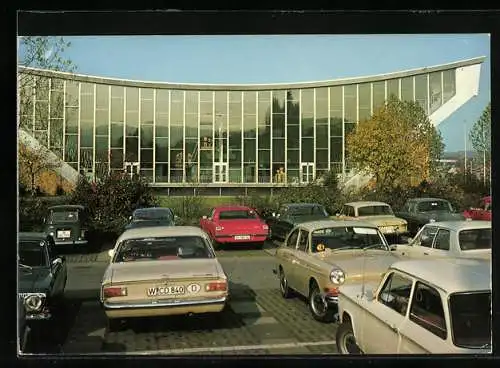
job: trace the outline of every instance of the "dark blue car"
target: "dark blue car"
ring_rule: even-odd
[[[130,222],[126,225],[125,229],[137,228],[137,227],[160,226],[174,226],[177,219],[178,219],[170,208],[158,207],[150,207],[146,208],[140,208],[135,210],[132,214],[129,219]]]

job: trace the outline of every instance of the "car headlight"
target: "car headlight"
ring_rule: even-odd
[[[26,309],[26,311],[30,312],[34,312],[38,311],[42,308],[45,297],[45,294],[39,293],[35,293],[33,294],[28,294],[24,296],[24,305]]]
[[[335,269],[331,271],[330,275],[330,279],[332,282],[333,283],[337,285],[343,284],[345,281],[345,274],[342,270],[338,269]]]

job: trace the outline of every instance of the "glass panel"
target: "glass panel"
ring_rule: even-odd
[[[299,167],[300,157],[300,151],[297,149],[292,149],[294,150],[289,149],[287,152],[287,164],[288,170],[289,172],[290,168],[297,168]]]
[[[297,148],[298,150],[299,134],[299,126],[295,125],[296,126],[288,126],[287,129],[287,142],[288,148]]]
[[[48,101],[49,80],[50,79],[43,77],[37,77],[35,81],[35,96],[36,100],[44,101]]]
[[[168,138],[156,138],[155,143],[156,152],[155,153],[155,158],[157,162],[168,162]]]
[[[80,129],[80,146],[83,147],[93,147],[93,127],[94,126],[85,124],[82,122]]]
[[[359,121],[362,121],[371,117],[371,87],[370,83],[363,83],[359,85],[359,92],[358,90],[359,96]]]
[[[415,99],[422,107],[427,114],[427,95],[428,91],[427,80],[427,75],[419,75],[415,76]]]
[[[153,100],[154,96],[154,90],[150,88],[141,88],[141,100]]]
[[[123,149],[111,149],[110,156],[110,160],[111,158],[110,164],[111,168],[115,168],[122,169],[123,167]]]
[[[216,117],[218,117],[222,118],[227,115],[227,92],[223,91],[216,91],[215,94],[215,113]],[[220,120],[226,120],[224,119],[226,118],[222,119]]]
[[[81,95],[89,94],[93,94],[94,92],[94,84],[90,83],[81,83]]]
[[[328,88],[317,88],[316,91],[316,106],[315,110],[316,122],[317,125],[328,125]]]
[[[378,81],[380,82],[376,82],[372,83],[373,93],[373,113],[375,113],[379,107],[380,108],[384,104],[385,100],[385,81]]]
[[[198,115],[196,114],[186,114],[185,119],[185,133],[186,137],[197,138],[198,136]]]
[[[259,168],[263,168],[268,169],[270,164],[270,151],[268,150],[259,150],[258,152]]]
[[[95,124],[96,126],[96,134],[103,135],[108,135],[109,129],[109,114],[107,109],[105,110],[96,110],[95,116],[96,118]]]
[[[317,126],[316,129],[316,147],[317,149],[322,148],[328,148],[328,126]]]
[[[52,78],[51,81],[51,90],[58,91],[63,91],[64,86],[64,82],[62,79]]]
[[[62,147],[63,139],[64,135],[63,126],[63,120],[61,119],[52,119],[50,122],[50,146],[53,147]]]
[[[81,106],[80,119],[83,120],[88,120],[93,121],[94,109],[94,100],[93,95],[87,95],[82,95],[81,98]]]
[[[156,164],[155,167],[155,182],[168,182],[168,164]]]
[[[429,76],[430,80],[429,81],[430,108],[429,114],[431,114],[437,110],[441,106],[442,102],[442,86],[441,82],[442,72],[436,72],[434,73],[430,73]]]
[[[244,173],[244,177],[243,181],[246,183],[255,183],[257,178],[256,165],[253,163],[246,163],[245,162],[243,171]]]
[[[96,109],[104,109],[108,110],[109,108],[109,86],[105,85],[97,84],[96,87]]]
[[[158,114],[157,113],[155,127],[156,125],[156,137],[168,137],[168,114]]]
[[[314,116],[314,89],[304,89],[302,90],[301,99],[301,104],[300,102],[302,119],[307,118],[313,118]]]
[[[108,137],[105,137],[97,136],[95,140],[96,148],[95,146],[96,154],[96,161],[107,162],[108,154]]]
[[[288,90],[287,93],[287,124],[289,128],[292,125],[299,125],[300,121],[300,106],[299,104],[300,90]]]
[[[198,91],[186,91],[186,100],[185,113],[188,114],[198,114],[198,98],[199,94]]]
[[[63,159],[67,162],[77,162],[78,158],[78,135],[66,135],[65,140],[66,138],[65,145],[65,159]]]
[[[319,169],[328,169],[328,149],[317,149],[316,152],[316,168]]]
[[[399,79],[392,79],[387,81],[387,99],[388,99],[393,95],[397,98],[399,98]]]
[[[256,115],[245,115],[244,118],[244,136],[247,138],[255,138],[256,136],[257,122]]]
[[[126,132],[127,136],[138,136],[139,126],[139,113],[138,111],[136,112],[127,112],[126,115]]]
[[[123,146],[123,124],[118,123],[111,123],[111,147],[114,148],[122,148]]]
[[[270,149],[270,123],[270,91],[259,91],[258,94],[258,139],[259,149],[263,148]]]
[[[445,103],[451,98],[455,95],[456,92],[455,69],[451,70],[449,70],[443,71],[443,90],[444,88],[443,95],[443,102]]]
[[[256,113],[257,92],[251,91],[247,92],[243,92],[244,110],[244,114],[247,115],[255,115]]]
[[[46,130],[48,126],[49,112],[48,106],[48,102],[44,101],[36,101],[35,104],[35,130]]]
[[[71,108],[66,108],[66,117],[65,115],[66,121],[66,133],[77,133],[78,131],[78,108],[70,107]]]
[[[124,87],[118,86],[111,86],[111,98],[114,99],[114,98],[123,99],[124,95]]]
[[[111,121],[114,122],[123,122],[124,120],[124,110],[123,99],[116,98],[112,98],[111,103]]]
[[[135,88],[127,87],[126,90],[126,111],[138,111],[139,109],[139,88]]]
[[[242,106],[241,101],[239,102],[231,102],[229,105],[229,122],[230,130],[241,130],[242,120]],[[230,92],[230,96],[233,96],[234,92]],[[239,91],[238,94],[242,94]]]
[[[280,113],[281,114],[277,114],[273,113],[273,119],[272,123],[273,131],[273,138],[284,138],[285,136],[285,115]]]
[[[256,140],[254,139],[245,139],[244,142],[244,162],[255,162],[256,160]]]
[[[125,161],[130,162],[137,162],[138,160],[138,155],[139,145],[138,138],[136,137],[130,137],[132,138],[127,137],[125,142],[126,146],[125,155]]]
[[[152,100],[145,100],[141,98],[141,103],[140,118],[141,124],[153,124],[153,119],[154,113],[153,108],[154,108]],[[145,91],[144,89],[141,91]]]
[[[171,90],[170,113],[170,122],[171,126],[182,126],[184,123],[184,91],[180,90]]]
[[[312,118],[306,118],[302,117],[301,123],[302,123],[301,129],[302,133],[302,137],[313,137],[314,135],[314,119]]]
[[[330,145],[331,143],[330,150],[330,158],[331,162],[341,162],[342,160],[342,138],[340,137],[332,137],[331,140]]]
[[[273,139],[273,145],[272,149],[273,153],[272,155],[273,159],[273,162],[285,162],[285,153],[284,155],[285,149],[285,140],[283,139]]]
[[[242,159],[241,150],[230,150],[229,153],[229,167],[232,168],[239,168],[241,167]]]
[[[157,115],[158,114],[168,114],[169,110],[169,91],[164,89],[157,89],[156,92],[156,106],[155,106]]]
[[[314,142],[313,138],[302,138],[301,155],[301,162],[313,162],[314,160]]]
[[[48,143],[48,136],[47,131],[35,131],[34,134],[34,138],[41,144],[46,147],[47,147]]]
[[[344,88],[344,100],[345,114],[344,121],[349,122],[357,122],[357,85],[345,85]]]
[[[200,91],[200,102],[208,102],[211,104],[212,104],[214,99],[213,92],[214,91]]]
[[[91,169],[93,166],[93,152],[92,148],[88,149],[89,148],[81,148],[80,155],[80,169],[83,168],[87,168]]]
[[[53,118],[63,118],[64,99],[64,95],[63,92],[57,91],[52,91],[51,93],[50,112],[50,116]]]
[[[406,77],[401,79],[401,100],[406,101],[412,101],[414,100],[413,89],[413,77]]]
[[[170,130],[170,147],[173,149],[182,149],[183,145],[183,128],[181,127],[171,127]]]
[[[153,166],[153,150],[151,149],[141,149],[140,152],[141,155],[140,160],[140,167],[143,168],[152,168]]]
[[[229,135],[229,146],[230,148],[241,149],[242,142],[241,139],[241,133],[238,129],[236,132],[231,131]]]
[[[67,81],[66,84],[66,106],[69,106],[78,107],[79,103],[79,84],[80,83],[76,82]]]

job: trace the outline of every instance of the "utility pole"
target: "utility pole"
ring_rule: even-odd
[[[466,179],[467,173],[467,140],[466,127],[466,123],[464,119],[464,179]]]

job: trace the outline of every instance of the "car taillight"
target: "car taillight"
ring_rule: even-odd
[[[216,226],[215,229],[216,231],[220,231],[224,229],[224,227],[220,226]]]
[[[268,226],[269,225],[265,224],[261,227],[265,230],[268,230]]]
[[[106,287],[104,288],[103,289],[103,294],[104,298],[116,297],[123,296],[127,296],[127,288],[123,287]]]
[[[218,281],[216,282],[211,282],[205,285],[205,291],[209,292],[212,291],[226,291],[227,289],[227,281]]]

